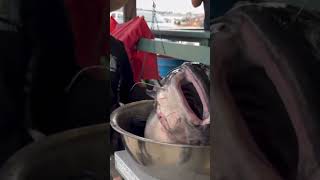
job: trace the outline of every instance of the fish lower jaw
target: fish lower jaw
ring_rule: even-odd
[[[209,125],[210,123],[210,115],[209,117],[203,120],[202,119],[201,125]]]
[[[210,117],[205,119],[200,119],[196,117],[192,117],[190,121],[194,126],[205,126],[210,124]]]

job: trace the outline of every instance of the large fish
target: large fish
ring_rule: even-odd
[[[208,66],[198,63],[188,63],[183,64],[179,67],[171,72],[162,82],[162,86],[158,88],[153,94],[156,102],[154,111],[150,116],[147,122],[145,130],[145,137],[154,140],[165,143],[177,144],[206,145],[209,143],[209,129],[210,123],[209,100],[209,89],[210,83],[209,74],[210,74]]]

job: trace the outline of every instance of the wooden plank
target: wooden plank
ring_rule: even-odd
[[[210,32],[205,31],[201,30],[153,30],[154,35],[158,38],[171,40],[176,41],[198,42],[201,44],[199,45],[207,46],[209,45],[210,37]]]
[[[140,39],[139,43],[137,48],[142,51],[158,54],[183,60],[199,62],[210,65],[210,48],[206,46],[200,46],[184,45],[176,43],[159,41],[158,40]]]
[[[173,37],[186,38],[203,39],[210,39],[210,32],[209,32],[202,30],[153,30],[153,33],[157,36],[164,36]]]

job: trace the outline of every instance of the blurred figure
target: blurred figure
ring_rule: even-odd
[[[205,30],[209,30],[210,28],[210,20],[213,19],[211,16],[210,12],[212,11],[212,7],[210,5],[210,0],[192,0],[192,4],[194,7],[198,7],[203,3],[205,15],[204,22],[204,28]]]
[[[205,14],[204,25],[204,29],[206,30],[210,30],[210,25],[213,19],[220,16],[224,15],[228,10],[232,8],[232,6],[238,1],[236,0],[220,0],[214,1],[214,5],[212,2],[210,5],[210,0],[192,0],[192,4],[194,7],[198,7],[203,3]]]

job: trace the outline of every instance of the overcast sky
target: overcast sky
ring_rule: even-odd
[[[191,0],[154,0],[156,4],[156,9],[160,11],[164,11],[183,12],[204,13],[203,5],[197,8],[194,8],[192,5]],[[152,0],[137,0],[137,8],[150,9],[152,9]]]

